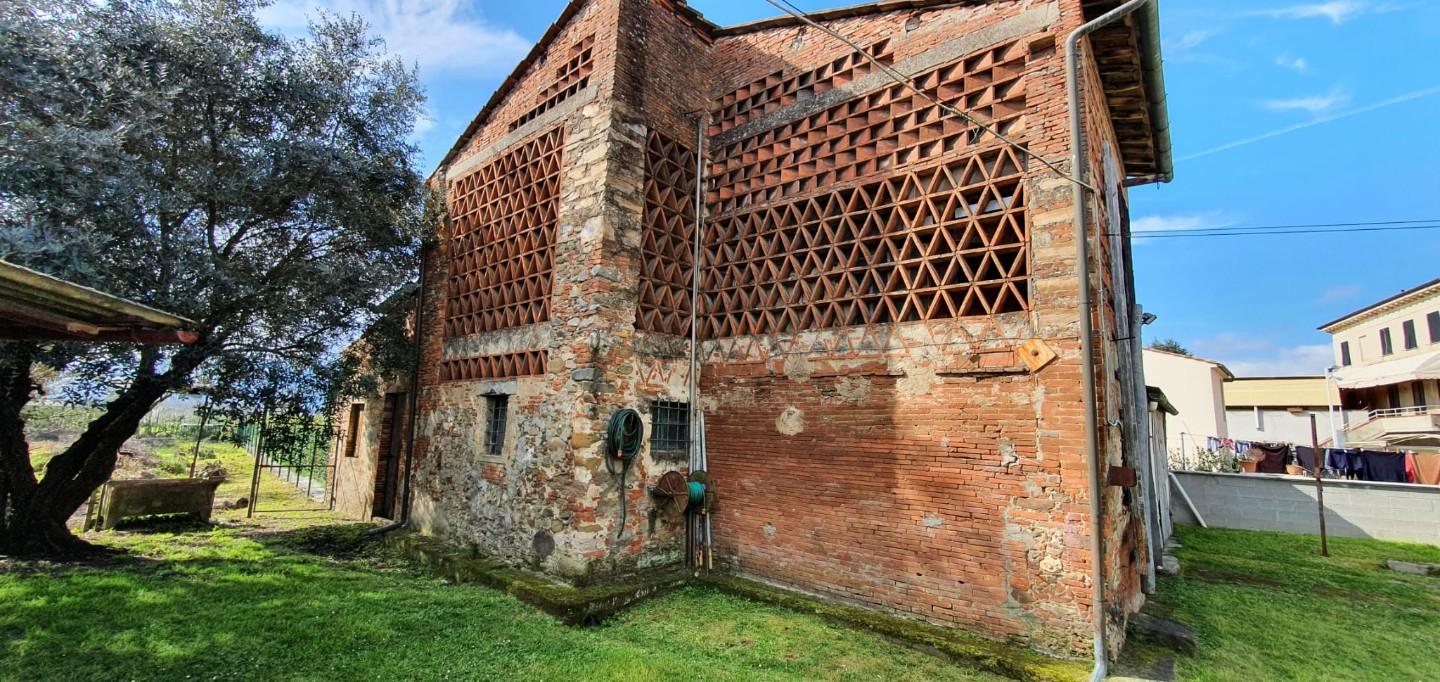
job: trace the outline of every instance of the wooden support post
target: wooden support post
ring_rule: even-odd
[[[1319,519],[1319,527],[1321,542],[1321,555],[1328,557],[1328,543],[1323,496],[1323,488],[1321,472],[1324,457],[1318,446],[1318,439],[1315,414],[1311,413],[1310,418],[1310,426],[1313,456],[1312,467],[1315,481]]]

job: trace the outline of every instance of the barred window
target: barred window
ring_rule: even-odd
[[[689,436],[690,406],[684,402],[656,400],[652,404],[652,420],[650,446],[653,455],[683,455],[689,451]]]
[[[500,455],[503,449],[508,415],[508,395],[493,395],[486,397],[487,415],[487,422],[485,431],[484,452],[488,455]]]

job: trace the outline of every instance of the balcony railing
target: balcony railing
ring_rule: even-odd
[[[1417,405],[1419,406],[1413,406],[1372,410],[1368,412],[1368,420],[1373,420],[1378,418],[1408,416],[1416,416],[1436,413],[1440,413],[1440,406]]]

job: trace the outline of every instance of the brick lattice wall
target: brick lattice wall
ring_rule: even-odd
[[[540,135],[459,180],[451,191],[450,209],[454,234],[447,243],[450,263],[449,287],[446,302],[446,337],[455,337],[542,322],[549,319],[564,129],[557,128]]]
[[[690,323],[690,293],[693,276],[693,238],[695,227],[695,155],[692,149],[657,131],[651,131],[646,140],[645,157],[645,205],[640,267],[639,300],[636,322],[636,329],[688,336]]]

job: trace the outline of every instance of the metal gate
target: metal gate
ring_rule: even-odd
[[[332,445],[338,441],[339,433],[331,418],[308,415],[275,415],[267,412],[261,416],[259,426],[247,448],[255,456],[248,515],[272,512],[330,511],[335,505],[334,482],[336,466],[331,457]],[[262,476],[267,474],[289,483],[304,494],[309,504],[294,506],[261,507]]]

